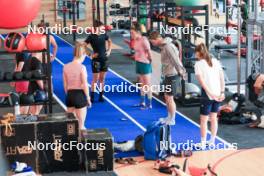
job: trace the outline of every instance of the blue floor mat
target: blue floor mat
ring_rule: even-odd
[[[106,93],[105,96],[110,100],[103,103],[94,103],[92,108],[88,110],[88,113],[86,119],[86,128],[108,128],[112,134],[116,142],[135,139],[139,135],[144,133],[144,129],[141,128],[129,119],[128,116],[133,119],[141,125],[146,128],[147,125],[156,120],[167,115],[165,106],[160,102],[156,100],[153,100],[153,109],[143,111],[137,108],[131,106],[139,102],[139,97],[138,92],[127,92],[119,93],[115,91],[114,92]],[[54,36],[59,46],[57,56],[58,60],[53,63],[53,85],[55,94],[64,104],[65,100],[65,95],[63,87],[63,79],[62,75],[63,65],[69,63],[73,57],[73,47],[68,43],[57,36]],[[172,127],[172,138],[173,142],[177,143],[181,142],[186,143],[189,139],[196,143],[200,141],[200,128],[196,125],[188,120],[182,114],[177,114],[176,125]],[[120,85],[122,82],[131,85],[130,83],[120,77],[110,70],[107,75],[106,81],[106,85]],[[86,65],[89,77],[88,80],[91,84],[91,63],[90,59],[86,59],[84,63]],[[130,152],[129,156],[139,155],[135,152]],[[217,143],[223,143],[223,142],[217,139]],[[126,155],[123,153],[119,153],[119,155]]]

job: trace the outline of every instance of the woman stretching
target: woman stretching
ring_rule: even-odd
[[[90,107],[91,103],[89,94],[87,78],[87,72],[86,68],[82,63],[84,62],[86,55],[86,46],[83,44],[77,42],[75,46],[74,52],[74,56],[73,61],[65,65],[63,71],[64,88],[66,95],[66,104],[68,109],[67,110],[68,113],[74,113],[77,118],[78,118],[79,124],[79,128],[80,130],[85,129],[85,120],[87,112],[87,106]]]
[[[202,43],[196,47],[195,52],[197,60],[198,60],[195,65],[195,74],[202,88],[201,102],[200,111],[200,119],[201,141],[201,149],[205,149],[207,144],[206,142],[207,130],[207,126],[208,120],[210,117],[211,127],[211,138],[208,144],[213,146],[215,143],[215,139],[217,134],[218,126],[217,114],[219,110],[220,104],[225,98],[225,84],[223,71],[220,62],[216,59],[210,56],[206,46]]]

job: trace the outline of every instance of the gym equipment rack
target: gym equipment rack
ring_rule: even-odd
[[[249,1],[249,18],[247,22],[247,50],[246,71],[246,78],[247,78],[253,73],[264,73],[264,52],[263,54],[264,48],[264,17],[259,13],[264,13],[258,11],[259,7],[259,3],[257,2],[260,0],[254,0],[253,2]],[[261,35],[260,40],[255,41],[253,40],[254,36],[255,35]],[[246,89],[246,93],[248,96],[248,89]]]
[[[150,7],[150,13],[149,11],[150,16],[152,16],[154,12],[154,11],[165,12],[165,0],[151,0]],[[153,20],[151,17],[150,24],[150,30],[153,31],[154,29],[154,23],[157,23],[157,30],[160,31],[161,25],[164,25],[165,23],[165,19],[164,19],[160,21],[153,21]]]
[[[209,27],[209,10],[208,5],[196,6],[179,6],[178,7],[176,3],[166,3],[166,15],[165,13],[166,19],[166,25],[168,25],[168,27],[178,27],[178,29],[185,27],[185,20],[191,17],[193,18],[196,17],[204,17],[206,26]],[[188,73],[188,81],[190,84],[191,80],[191,74],[195,72],[193,67],[186,66],[196,59],[194,58],[189,58],[187,57],[188,51],[194,53],[194,49],[195,45],[192,42],[192,38],[196,39],[197,35],[198,34],[184,34],[183,30],[181,30],[180,35],[180,39],[182,47],[182,61]],[[185,82],[186,81],[182,80],[182,93],[180,98],[179,99],[182,105],[185,106],[198,106],[200,103],[200,98],[186,98],[185,86]],[[180,12],[181,14],[180,20],[180,24],[169,23],[168,18],[170,13],[175,14],[176,12]],[[205,43],[208,48],[209,46],[209,30],[204,30]],[[195,11],[200,11],[197,13],[192,13]],[[201,27],[202,26],[197,26],[197,27]],[[192,27],[196,27],[192,25]]]
[[[47,112],[51,114],[53,112],[52,103],[53,97],[52,88],[51,71],[51,67],[50,48],[50,34],[48,30],[46,37],[47,35],[46,49],[39,51],[33,51],[25,50],[21,52],[10,52],[3,50],[4,51],[0,51],[0,55],[6,55],[20,53],[39,53],[41,52],[43,57],[42,58],[42,63],[45,63],[47,66],[45,70],[44,71],[44,77],[39,79],[31,79],[25,80],[27,79],[19,80],[20,81],[30,81],[43,80],[44,82],[44,86],[46,89],[45,85],[48,85],[46,90],[48,94],[48,101],[37,103],[33,103],[29,105],[44,105],[45,107],[45,112]],[[18,82],[17,80],[13,80],[9,81],[5,80],[1,80],[0,83],[17,82]],[[11,106],[0,106],[0,108],[13,107]],[[49,27],[49,25],[50,24],[46,23],[46,27]],[[23,104],[21,104],[21,106],[26,106]]]

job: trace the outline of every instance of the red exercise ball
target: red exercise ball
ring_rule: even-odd
[[[24,27],[28,25],[37,15],[39,11],[41,2],[41,0],[0,0],[0,28],[8,29],[12,29]]]
[[[9,33],[5,39],[4,44],[5,49],[9,52],[20,52],[24,50],[25,46],[25,38],[21,33],[17,33],[14,32],[10,33]]]
[[[28,50],[33,51],[37,51],[41,50],[46,49],[46,36],[43,34],[33,33],[31,33],[27,35],[26,40],[26,46]]]

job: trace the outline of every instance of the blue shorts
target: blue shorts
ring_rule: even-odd
[[[200,114],[203,115],[207,116],[211,113],[218,113],[219,111],[220,106],[220,102],[218,102],[214,100],[210,100],[206,93],[202,90],[201,102],[200,107]]]
[[[139,62],[136,61],[136,73],[140,75],[144,75],[151,74],[152,72],[152,65],[150,64]]]

